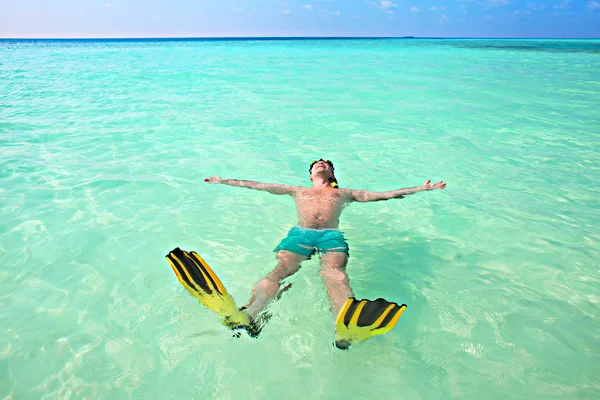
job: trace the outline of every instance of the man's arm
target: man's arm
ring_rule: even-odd
[[[205,178],[205,182],[221,184],[225,184],[230,186],[234,186],[269,192],[270,193],[280,195],[292,195],[300,188],[296,186],[291,186],[279,184],[263,183],[247,180],[223,179],[219,177],[214,176],[206,179]]]
[[[418,192],[439,189],[443,189],[447,186],[442,180],[434,184],[430,184],[430,179],[425,184],[420,186],[382,192],[373,192],[365,190],[357,190],[349,189],[351,201],[364,202],[369,202],[387,200],[397,198],[403,198],[404,196],[413,194]]]

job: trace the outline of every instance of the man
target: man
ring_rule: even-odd
[[[330,309],[336,321],[336,347],[346,348],[351,344],[391,330],[406,307],[380,299],[373,301],[355,299],[346,271],[349,254],[349,248],[343,235],[338,229],[340,216],[345,206],[352,202],[367,202],[397,199],[419,192],[445,188],[446,184],[440,181],[431,185],[429,180],[422,186],[382,192],[339,188],[332,161],[320,159],[311,163],[309,169],[312,187],[291,186],[279,184],[268,184],[245,180],[225,179],[215,176],[205,179],[207,183],[235,186],[264,191],[278,195],[289,195],[295,200],[299,223],[289,231],[287,235],[274,250],[279,261],[272,271],[254,285],[251,298],[242,310],[245,316],[239,316],[240,312],[232,310],[234,300],[228,300],[227,310],[223,310],[222,301],[216,306],[197,293],[189,291],[221,316],[225,316],[226,324],[233,328],[243,328],[256,335],[261,330],[256,325],[256,317],[268,304],[280,294],[282,281],[299,270],[302,262],[319,253],[322,269],[321,274],[331,305]],[[189,253],[176,249],[177,253],[167,256],[180,281],[187,286],[180,274],[193,278],[189,271],[201,270],[200,281],[206,281],[205,277],[210,276],[219,288],[225,289],[209,266],[195,253]],[[192,258],[196,261],[185,266]],[[203,282],[196,282],[196,286],[202,286]]]

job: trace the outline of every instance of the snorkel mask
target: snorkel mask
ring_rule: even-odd
[[[320,161],[324,161],[325,162],[330,166],[332,173],[333,176],[329,179],[331,187],[335,188],[339,188],[334,172],[335,170],[334,166],[331,160],[325,160],[321,159],[312,161],[309,167],[309,173],[312,173],[312,169],[315,164]]]

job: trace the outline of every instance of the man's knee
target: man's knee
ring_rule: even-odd
[[[280,256],[278,255],[279,262],[274,270],[264,278],[277,283],[298,271],[300,267],[300,260],[298,260],[293,257]]]
[[[325,280],[327,281],[346,282],[348,279],[346,274],[343,269],[339,268],[326,268],[320,272],[321,277]]]

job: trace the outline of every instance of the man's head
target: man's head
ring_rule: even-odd
[[[325,180],[329,181],[332,187],[336,188],[338,187],[337,180],[334,173],[335,169],[332,162],[328,160],[319,159],[312,162],[309,168],[311,182],[313,178],[318,176]]]

